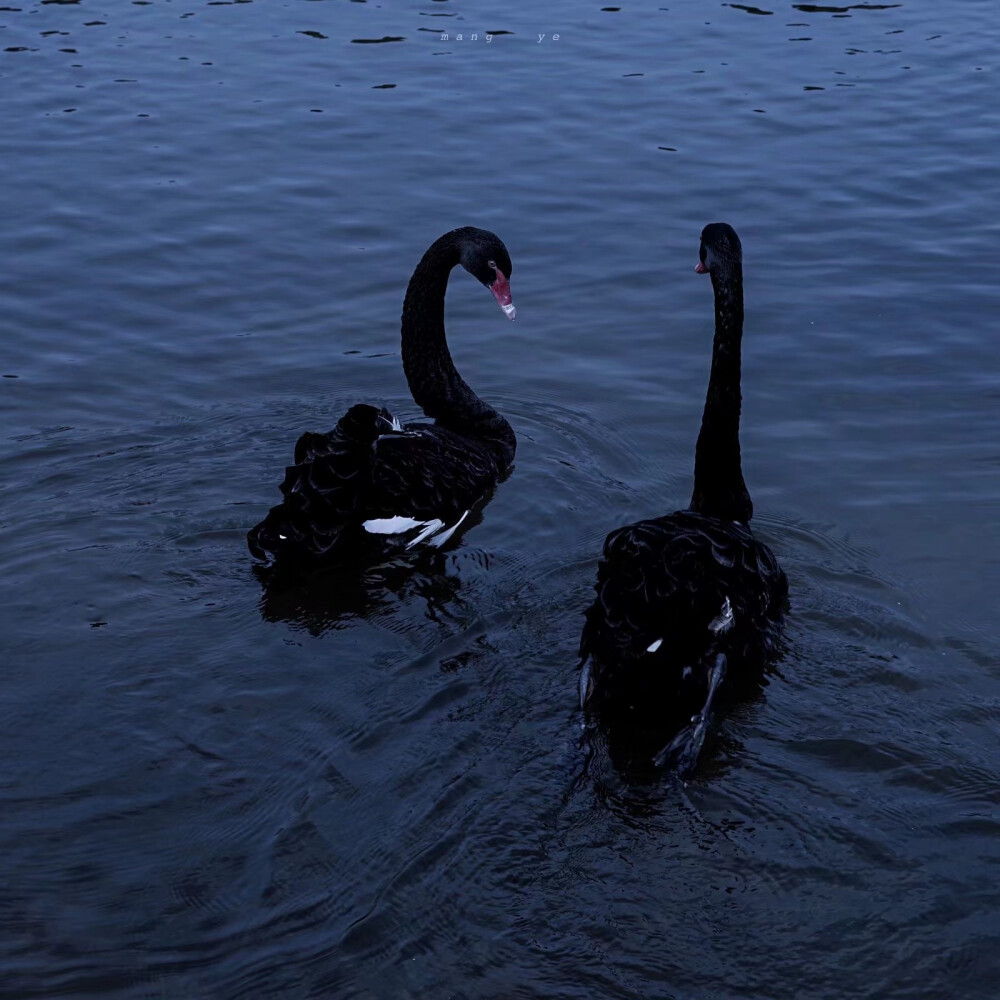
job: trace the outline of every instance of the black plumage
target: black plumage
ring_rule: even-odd
[[[508,422],[471,390],[455,369],[444,334],[444,300],[450,271],[459,263],[488,287],[510,319],[515,315],[509,292],[510,258],[500,238],[484,230],[468,227],[444,234],[425,252],[410,281],[403,306],[401,341],[403,366],[413,397],[433,423],[400,424],[388,410],[365,404],[353,405],[330,433],[304,433],[296,444],[293,461],[280,487],[284,498],[247,536],[253,556],[278,563],[312,565],[334,563],[391,547],[405,547],[419,542],[444,543],[472,507],[487,496],[512,464],[517,440]]]
[[[699,271],[712,275],[716,322],[711,374],[696,452],[694,491],[689,509],[619,528],[607,537],[597,575],[595,600],[588,610],[581,640],[580,702],[615,720],[634,719],[641,726],[657,725],[665,732],[682,731],[662,749],[661,760],[675,754],[681,765],[692,765],[702,742],[709,711],[716,693],[735,696],[754,688],[776,643],[787,590],[787,579],[770,549],[754,537],[749,527],[753,508],[742,474],[739,443],[741,338],[743,321],[741,244],[730,226],[716,223],[703,230]]]

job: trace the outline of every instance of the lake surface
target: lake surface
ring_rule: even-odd
[[[1000,977],[1000,366],[996,141],[1000,11],[992,0],[919,4],[519,4],[489,8],[463,1],[225,3],[8,0],[0,9],[0,112],[3,128],[0,243],[0,996],[7,998],[714,998],[995,998]],[[776,550],[791,580],[785,651],[761,697],[719,718],[691,781],[626,782],[576,710],[576,647],[602,541],[610,528],[686,505],[711,349],[711,287],[693,272],[702,225],[722,219],[738,228],[745,252],[743,456],[758,534]],[[460,270],[449,287],[448,324],[457,367],[511,421],[520,439],[516,467],[472,529],[439,560],[347,593],[262,591],[243,537],[272,503],[298,433],[329,428],[352,402],[374,401],[415,419],[398,354],[400,302],[413,265],[438,234],[466,223],[496,230],[514,258],[515,324]]]

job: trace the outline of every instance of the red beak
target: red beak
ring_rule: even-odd
[[[514,320],[516,316],[516,310],[513,304],[511,292],[508,280],[499,269],[496,272],[496,280],[490,285],[490,289],[498,304],[510,320]]]
[[[708,270],[700,260],[694,267],[695,272],[701,274],[708,273]]]

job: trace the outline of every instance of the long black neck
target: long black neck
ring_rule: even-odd
[[[742,267],[740,261],[730,261],[712,268],[711,274],[715,303],[715,331],[711,372],[700,433],[697,441],[693,493],[689,509],[710,516],[747,523],[752,516],[753,506],[742,475],[739,436],[741,404],[741,345],[743,321]]]
[[[457,372],[447,344],[444,322],[444,303],[450,272],[460,259],[461,247],[452,232],[436,240],[425,253],[410,279],[403,305],[401,329],[401,349],[404,372],[413,398],[427,416],[443,426],[466,435],[483,438],[503,451],[509,450],[508,462],[514,458],[515,438],[512,428],[496,410],[478,397]]]

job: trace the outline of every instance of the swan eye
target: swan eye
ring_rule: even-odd
[[[496,261],[490,260],[488,262],[488,266],[495,271],[497,270],[497,266],[495,262]]]

